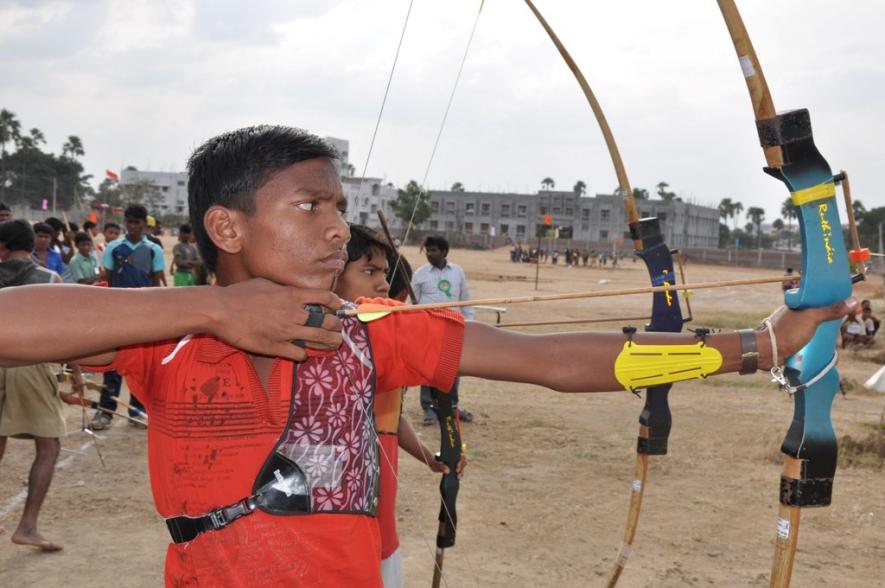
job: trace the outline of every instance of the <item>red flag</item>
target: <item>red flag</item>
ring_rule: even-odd
[[[118,181],[120,176],[116,173],[110,170],[106,170],[106,174],[107,178],[112,179],[110,180]]]

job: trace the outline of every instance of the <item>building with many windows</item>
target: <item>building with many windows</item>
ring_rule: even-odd
[[[122,170],[120,177],[120,184],[130,184],[147,181],[156,185],[163,199],[152,206],[151,214],[163,215],[170,214],[185,216],[189,215],[187,185],[189,175],[185,172],[172,172],[140,171],[131,166]]]
[[[432,191],[430,195],[431,216],[421,228],[425,230],[462,234],[469,237],[473,235],[504,236],[517,243],[532,242],[544,226],[545,215],[549,214],[560,238],[592,243],[615,242],[623,238],[626,230],[626,216],[624,199],[619,195],[599,194],[591,197],[578,195],[573,192],[545,191],[534,194]],[[656,216],[660,219],[665,241],[672,247],[718,247],[720,214],[717,209],[678,201],[638,200],[637,205],[641,217]]]
[[[386,183],[381,179],[377,178],[341,177],[343,193],[348,203],[347,213],[344,218],[350,223],[355,223],[373,227],[379,226],[377,211],[383,212],[391,230],[402,228],[403,224],[396,216],[389,204],[397,198],[397,190],[391,183]]]

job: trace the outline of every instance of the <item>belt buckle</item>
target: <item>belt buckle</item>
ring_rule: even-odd
[[[230,522],[227,517],[226,509],[222,508],[208,513],[208,517],[213,529],[216,530],[220,529],[226,526]]]

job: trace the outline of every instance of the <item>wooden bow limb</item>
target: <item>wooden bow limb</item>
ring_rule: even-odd
[[[529,322],[519,322],[498,324],[494,325],[498,328],[511,328],[520,327],[541,326],[558,325],[581,324],[619,322],[642,321],[650,320],[648,316],[639,316],[635,317],[622,317],[606,318],[584,319]]]
[[[401,253],[396,246],[391,234],[383,211],[379,210],[377,212],[378,219],[384,234],[390,246],[396,254],[396,260],[390,274],[390,280],[391,284],[397,271],[401,271]],[[410,299],[413,303],[417,303],[418,299],[412,287],[411,283],[408,279],[405,283]]]
[[[854,262],[857,272],[862,276],[866,276],[866,260],[868,260],[871,254],[869,250],[861,247],[853,205],[848,174],[843,170],[834,176],[834,181],[837,185],[841,185],[846,208],[849,230],[853,248],[849,253],[849,258]]]
[[[60,392],[60,397],[64,403],[75,406],[80,406],[84,408],[91,408],[110,415],[120,417],[142,426],[147,427],[147,422],[100,406],[98,402],[84,397],[74,393]],[[118,402],[128,408],[132,407],[124,402],[118,400]]]
[[[796,280],[796,276],[777,276],[779,277],[752,278],[736,280],[700,282],[692,284],[676,284],[661,286],[643,287],[613,290],[598,290],[546,295],[512,296],[506,297],[397,306],[386,306],[362,304],[355,308],[342,309],[335,312],[336,316],[343,317],[367,314],[378,314],[377,318],[390,313],[464,307],[479,305],[513,304],[522,303],[621,296],[663,292],[670,292],[691,289],[695,290],[754,285],[770,283],[781,283],[788,280]]]

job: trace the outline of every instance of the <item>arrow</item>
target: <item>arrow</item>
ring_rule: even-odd
[[[783,282],[796,279],[794,275],[763,278],[752,278],[737,280],[700,282],[692,284],[676,284],[615,290],[600,290],[544,295],[514,296],[484,299],[430,303],[413,305],[391,306],[368,303],[361,304],[354,308],[341,309],[333,313],[340,318],[356,315],[362,322],[370,322],[384,317],[392,313],[420,311],[481,305],[512,304],[561,300],[595,298],[665,292],[674,292],[688,289],[692,290],[709,289]]]

